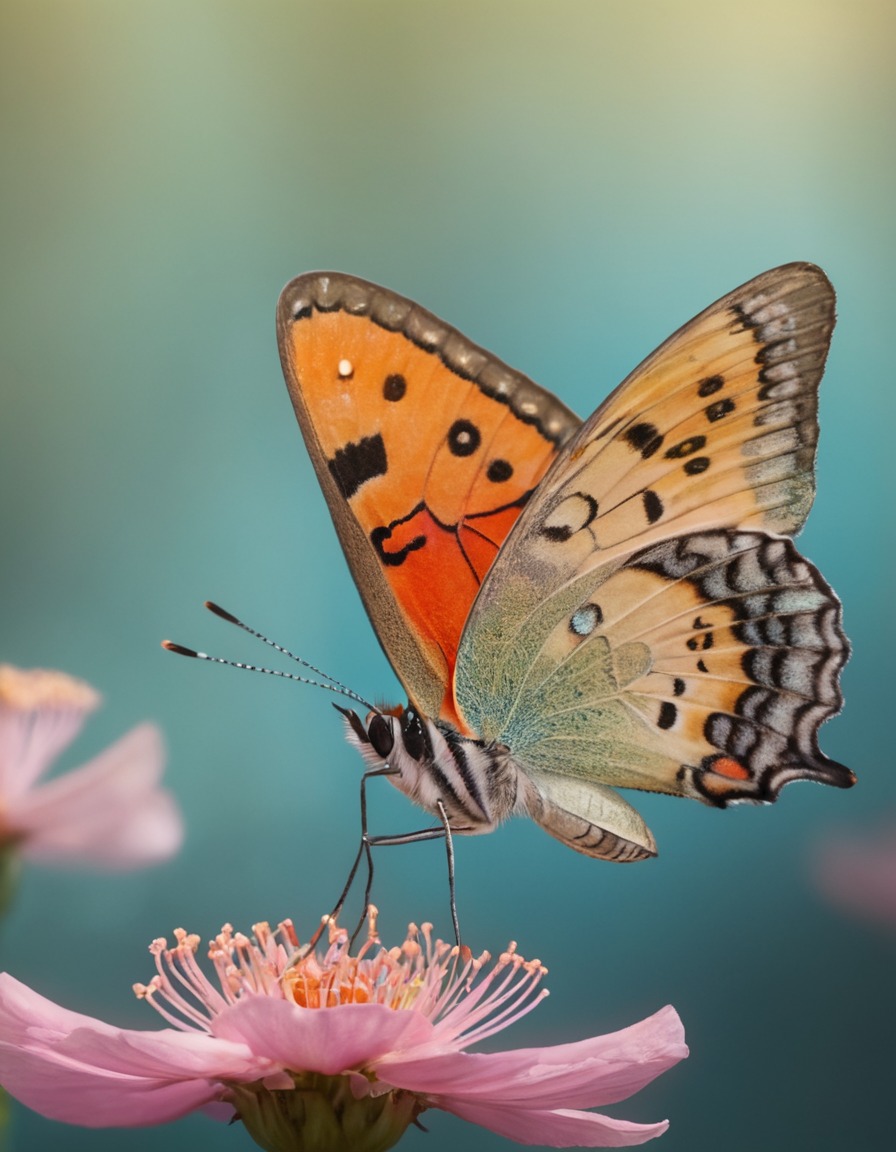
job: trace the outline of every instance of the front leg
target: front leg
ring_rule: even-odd
[[[372,860],[369,855],[369,849],[378,846],[389,846],[413,843],[445,837],[446,848],[451,918],[457,947],[461,948],[461,939],[456,905],[455,864],[453,838],[448,817],[443,803],[440,798],[436,803],[441,826],[437,828],[429,828],[401,834],[367,837],[368,857],[370,863],[368,888],[365,894],[365,915],[369,900],[373,869]]]

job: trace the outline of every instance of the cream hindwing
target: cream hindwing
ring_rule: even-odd
[[[636,788],[688,796],[721,806],[735,800],[772,801],[787,781],[805,778],[845,787],[855,782],[852,773],[819,752],[816,730],[842,704],[837,679],[848,652],[838,601],[822,577],[785,536],[801,528],[814,495],[817,389],[833,324],[833,292],[822,272],[810,265],[792,265],[764,274],[714,305],[677,333],[635,371],[565,446],[507,539],[481,588],[462,635],[454,680],[458,713],[485,741],[507,746],[531,786],[529,810],[548,830],[578,850],[603,856],[569,836],[565,821],[578,816],[593,822],[596,787],[601,805],[615,820],[614,833],[647,855],[653,840],[611,787]]]

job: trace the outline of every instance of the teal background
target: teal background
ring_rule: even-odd
[[[63,762],[75,765],[145,716],[162,724],[189,833],[183,853],[168,865],[127,877],[28,869],[0,942],[2,966],[65,1005],[129,1026],[157,1026],[129,989],[151,973],[148,941],[181,925],[208,937],[221,925],[293,916],[307,934],[334,900],[355,845],[360,761],[346,746],[328,698],[315,690],[176,659],[158,647],[163,636],[237,658],[265,660],[268,652],[201,609],[211,597],[370,696],[399,697],[349,576],[283,388],[272,326],[277,293],[293,274],[320,267],[348,270],[413,297],[586,414],[655,344],[715,298],[767,267],[799,258],[821,263],[839,291],[839,320],[822,392],[818,500],[800,544],[840,593],[855,653],[845,673],[846,711],[823,730],[824,749],[860,775],[853,791],[791,787],[774,808],[726,812],[650,795],[638,801],[660,844],[660,860],[624,869],[577,857],[522,820],[458,847],[459,903],[467,942],[498,952],[511,937],[550,966],[551,1000],[500,1039],[510,1046],[570,1040],[630,1023],[671,1001],[683,1016],[693,1055],[614,1115],[672,1122],[663,1150],[878,1149],[889,1145],[894,1059],[893,937],[828,907],[812,883],[811,854],[830,832],[870,828],[896,805],[893,762],[883,718],[892,711],[894,175],[894,14],[887,2],[691,2],[235,3],[6,0],[0,7],[0,226],[2,238],[0,478],[2,659],[65,669],[97,685],[107,702]],[[197,1116],[157,1130],[88,1132],[56,1125],[16,1109],[13,1150],[248,1148],[246,1134]],[[396,941],[410,918],[448,925],[442,848],[425,844],[380,853],[376,889],[384,937]],[[490,1150],[506,1143],[434,1111],[404,1148]],[[420,824],[404,798],[384,786],[371,791],[375,827],[393,832]]]

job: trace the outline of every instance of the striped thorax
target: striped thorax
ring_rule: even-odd
[[[489,832],[515,811],[520,811],[518,793],[520,778],[507,747],[462,736],[449,722],[431,720],[409,705],[405,708],[370,711],[363,722],[354,711],[340,709],[346,719],[346,733],[349,743],[358,748],[370,769],[389,767],[392,771],[387,777],[393,785],[431,815],[440,816],[439,803],[443,808],[452,832],[460,834],[479,834]]]

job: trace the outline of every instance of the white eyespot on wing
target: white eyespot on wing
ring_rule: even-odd
[[[590,601],[576,609],[570,618],[570,629],[576,636],[586,637],[592,634],[602,619],[602,611],[599,605]]]

